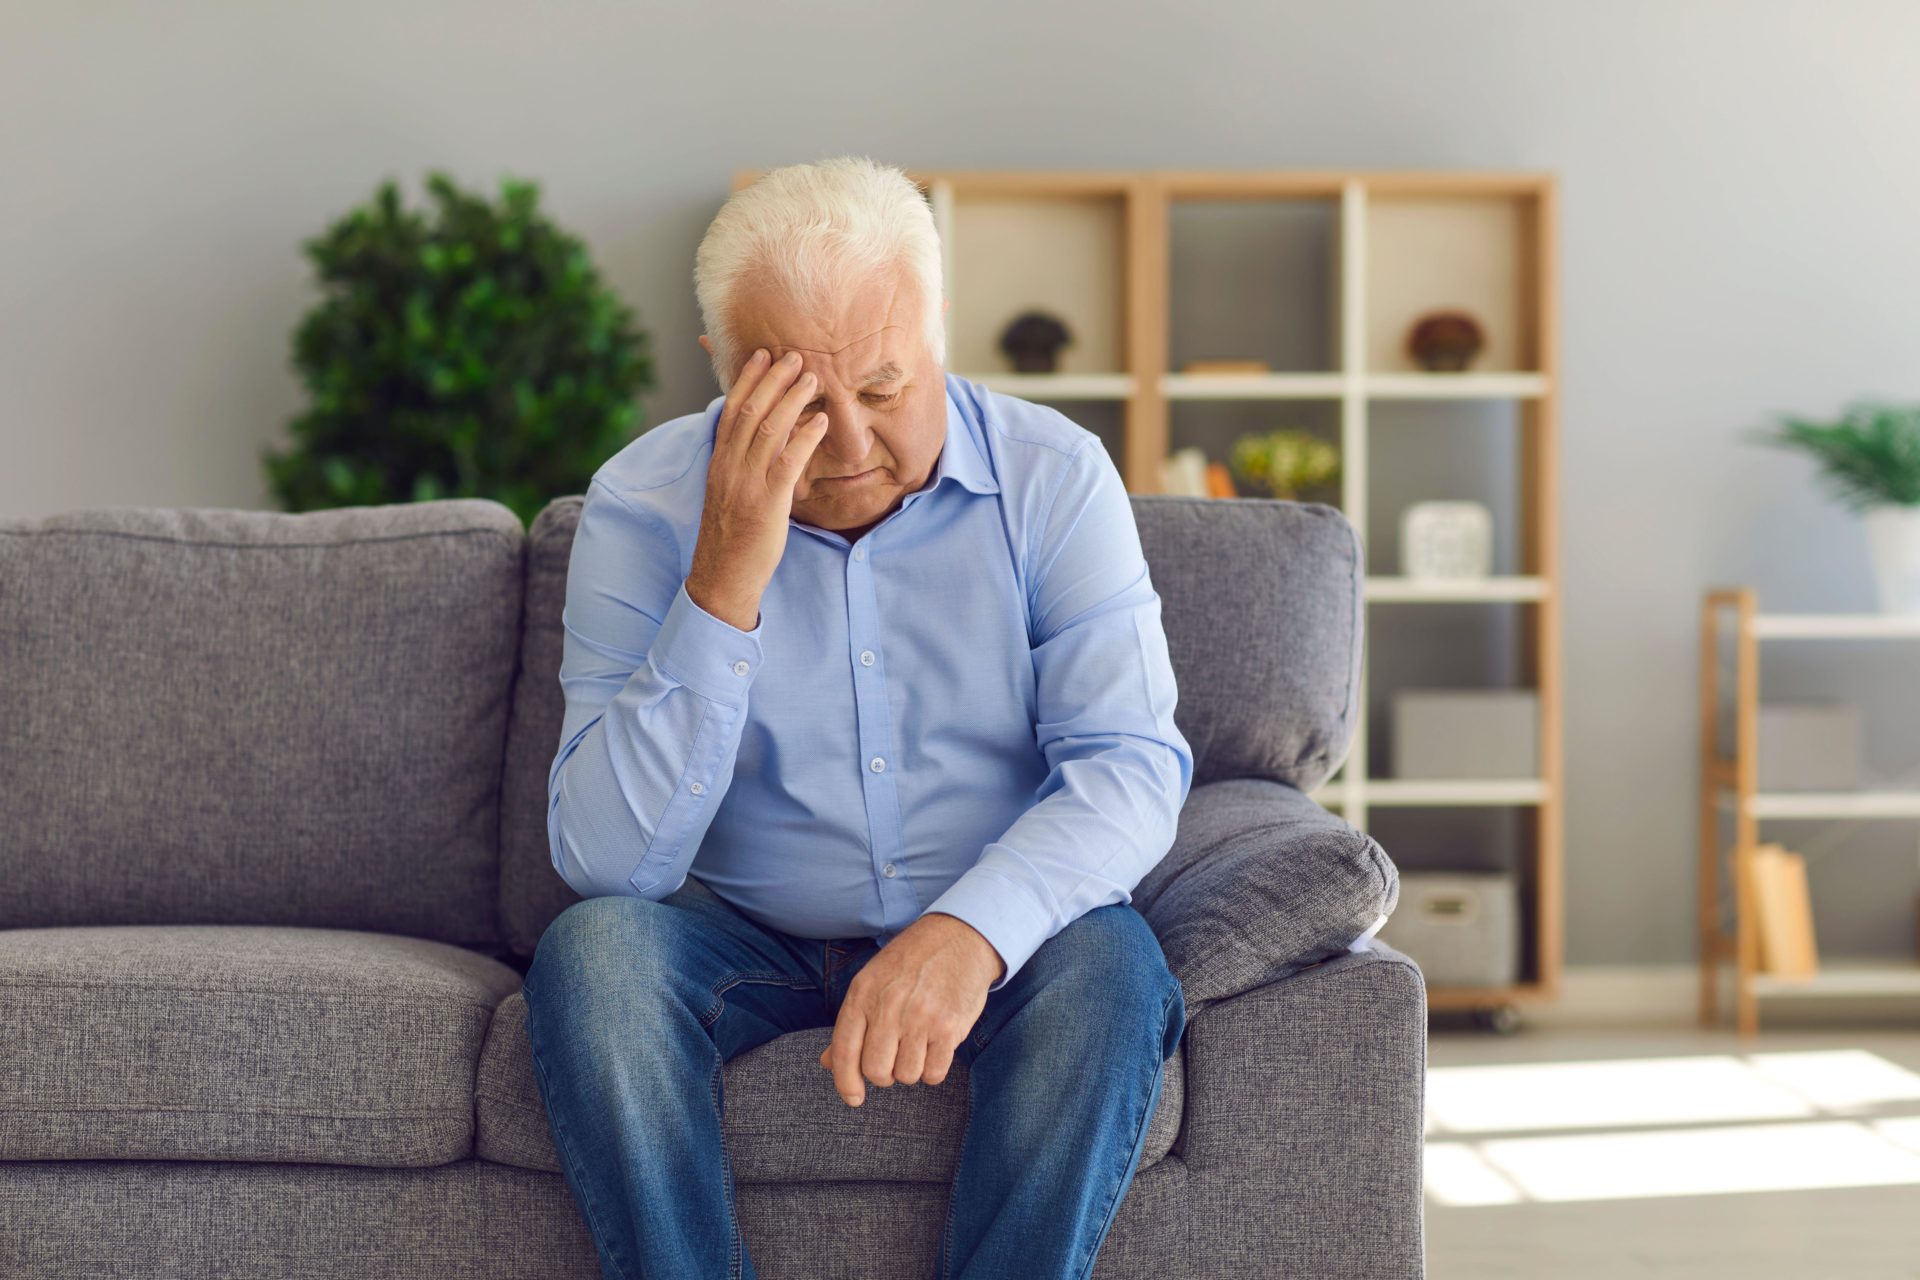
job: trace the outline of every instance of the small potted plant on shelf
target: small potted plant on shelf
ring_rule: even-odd
[[[462,190],[444,173],[432,172],[425,185],[434,205],[426,214],[403,207],[395,182],[382,182],[370,203],[351,210],[303,245],[322,294],[293,334],[293,359],[310,399],[290,423],[291,447],[261,450],[271,490],[288,511],[466,497],[498,500],[529,523],[551,498],[582,492],[595,470],[636,435],[642,419],[636,397],[654,385],[647,334],[596,270],[586,246],[542,215],[535,183],[503,178],[497,201]]]
[[[1782,414],[1778,424],[1755,433],[1757,441],[1810,454],[1819,465],[1819,476],[1833,496],[1863,518],[1882,612],[1920,614],[1920,405],[1897,405],[1871,400],[1850,401],[1838,422],[1817,422]]]
[[[1314,486],[1330,482],[1337,476],[1339,467],[1338,451],[1332,444],[1300,428],[1283,428],[1267,432],[1242,435],[1233,442],[1230,458],[1231,469],[1240,479],[1280,499],[1294,500],[1300,492]]]

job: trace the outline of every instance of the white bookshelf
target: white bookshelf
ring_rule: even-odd
[[[1537,601],[1545,598],[1549,589],[1549,580],[1537,575],[1505,575],[1478,579],[1426,580],[1395,576],[1370,576],[1365,582],[1365,594],[1368,601],[1404,603],[1441,603]]]
[[[1920,964],[1842,962],[1823,965],[1815,974],[1804,978],[1789,978],[1757,973],[1752,980],[1755,993],[1759,997],[1813,998],[1834,997],[1855,998],[1920,996]]]
[[[1382,399],[1538,399],[1549,395],[1550,388],[1547,376],[1538,373],[1448,374],[1416,373],[1418,374],[1376,375],[1364,379],[1364,388],[1371,397]]]
[[[1853,997],[1920,993],[1920,964],[1823,964],[1811,978],[1783,978],[1761,972],[1752,883],[1752,858],[1760,842],[1759,823],[1772,820],[1896,820],[1920,818],[1920,789],[1760,790],[1758,783],[1758,727],[1761,641],[1789,640],[1920,640],[1920,615],[1761,613],[1751,587],[1709,589],[1703,595],[1700,643],[1699,916],[1700,1016],[1703,1026],[1718,1023],[1721,967],[1732,965],[1735,1026],[1747,1037],[1758,1031],[1760,999],[1779,996]],[[1732,638],[1732,741],[1721,743],[1722,646]],[[1722,816],[1734,819],[1731,845],[1720,838]]]
[[[1775,791],[1754,793],[1743,807],[1760,819],[1860,819],[1920,817],[1920,790],[1862,790],[1855,791]],[[1718,803],[1722,810],[1738,812],[1743,806],[1737,793],[1729,791],[1719,794]]]
[[[1338,373],[1202,374],[1169,373],[1162,376],[1159,384],[1167,400],[1194,400],[1333,399],[1345,395],[1352,380]]]
[[[1548,795],[1545,783],[1539,779],[1488,779],[1478,780],[1369,778],[1365,784],[1369,804],[1374,808],[1397,807],[1439,807],[1448,808],[1483,806],[1506,807],[1539,805]],[[1317,802],[1330,809],[1346,809],[1350,803],[1349,782],[1330,782],[1310,794]]]
[[[1136,381],[1131,375],[1094,373],[1080,374],[1061,373],[1043,374],[1026,374],[995,371],[961,375],[1004,393],[1039,401],[1123,400],[1134,394]]]
[[[1920,638],[1920,616],[1865,614],[1834,614],[1783,613],[1779,614],[1756,614],[1751,624],[1756,639],[1887,639]]]

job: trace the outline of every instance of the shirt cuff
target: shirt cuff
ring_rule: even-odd
[[[1006,964],[1006,972],[988,988],[990,993],[1004,987],[1053,931],[1050,914],[1028,891],[987,869],[975,865],[961,876],[927,908],[927,912],[950,914],[968,923],[984,936]]]
[[[759,618],[753,631],[743,631],[706,611],[691,599],[682,581],[649,650],[653,665],[668,677],[708,699],[735,706],[744,703],[750,684],[760,665],[764,615]]]

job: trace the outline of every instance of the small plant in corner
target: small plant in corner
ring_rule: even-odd
[[[628,307],[602,282],[583,243],[542,216],[535,183],[502,178],[497,201],[462,190],[444,173],[432,172],[425,183],[434,205],[427,214],[405,208],[392,180],[303,246],[323,294],[293,335],[293,361],[311,401],[289,424],[292,446],[261,453],[273,493],[287,511],[481,496],[502,502],[527,523],[554,497],[583,491],[597,467],[634,437],[641,414],[636,397],[654,386],[647,338]]]
[[[1892,613],[1920,612],[1920,405],[1900,405],[1862,398],[1849,403],[1838,420],[1824,423],[1782,414],[1776,424],[1753,433],[1756,442],[1801,452],[1816,461],[1820,481],[1836,500],[1862,517],[1871,550],[1882,610]]]

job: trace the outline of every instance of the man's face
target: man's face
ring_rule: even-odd
[[[850,281],[828,306],[817,311],[798,308],[783,292],[756,281],[744,281],[735,298],[735,349],[741,361],[763,346],[775,361],[791,350],[800,353],[803,370],[818,378],[817,394],[796,420],[803,423],[820,410],[828,415],[828,425],[793,492],[792,517],[816,528],[839,531],[854,539],[889,514],[907,494],[925,486],[937,462],[946,435],[947,409],[942,366],[926,347],[920,297],[910,274],[903,270]]]

